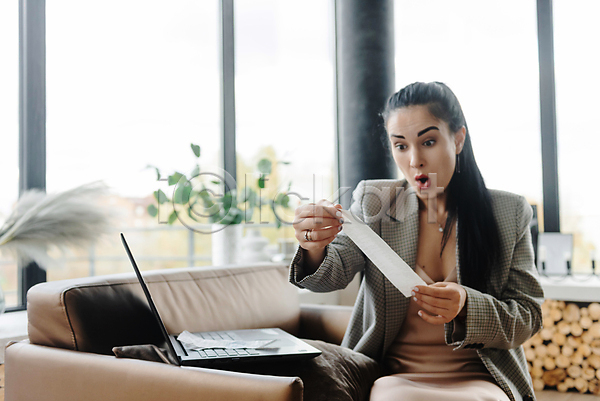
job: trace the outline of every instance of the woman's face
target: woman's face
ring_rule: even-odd
[[[463,126],[458,132],[453,133],[446,122],[438,119],[429,112],[428,107],[424,106],[411,106],[393,111],[388,120],[386,126],[395,162],[406,178],[411,186],[415,188],[419,197],[423,200],[427,199],[430,193],[441,194],[447,187],[455,170],[456,156],[462,151],[466,130]]]

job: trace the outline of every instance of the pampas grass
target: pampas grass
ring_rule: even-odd
[[[88,245],[110,230],[110,224],[108,211],[99,205],[99,200],[108,194],[108,187],[99,181],[77,187],[60,193],[48,194],[38,190],[29,190],[22,194],[13,211],[0,229],[0,250],[12,253],[20,262],[25,263],[32,261],[44,266],[51,262],[51,258],[46,253],[48,246],[55,246],[63,250],[68,247],[83,247]]]

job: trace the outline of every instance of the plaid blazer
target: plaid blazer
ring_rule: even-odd
[[[486,293],[464,286],[467,294],[467,316],[464,324],[456,320],[445,325],[445,342],[456,349],[475,348],[482,361],[498,384],[513,401],[536,400],[521,344],[536,333],[542,326],[541,304],[543,300],[543,291],[537,278],[529,225],[532,215],[532,209],[523,197],[506,192],[491,190],[492,203],[499,230],[502,255],[490,275]],[[326,257],[316,272],[307,276],[302,269],[302,253],[299,248],[290,266],[290,281],[299,287],[318,292],[326,292],[345,288],[360,270],[364,275],[350,321],[342,345],[381,361],[402,326],[410,300],[394,287],[349,238],[343,230],[327,248]],[[360,182],[353,194],[352,214],[359,217],[377,233],[414,269],[416,264],[419,224],[417,195],[405,180],[374,180]],[[457,262],[458,282],[461,282],[459,261],[457,244]]]

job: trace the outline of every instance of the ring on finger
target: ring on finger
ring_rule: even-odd
[[[313,241],[312,236],[312,229],[309,229],[305,231],[304,235],[304,239],[308,242],[309,242]]]

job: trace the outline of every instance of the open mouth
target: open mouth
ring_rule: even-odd
[[[415,176],[416,183],[419,188],[422,189],[428,188],[429,186],[430,181],[428,176],[425,174],[420,174]]]

